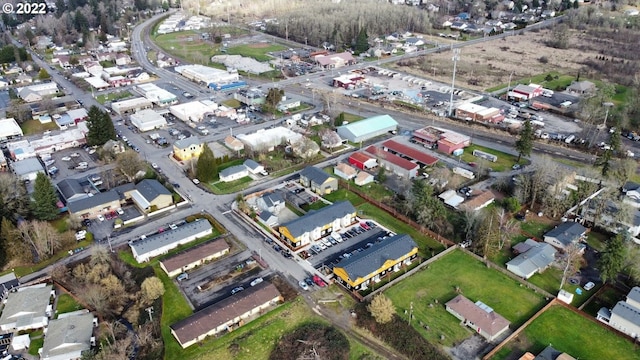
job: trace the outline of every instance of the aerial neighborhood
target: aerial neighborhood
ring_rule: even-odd
[[[634,2],[559,0],[447,2],[412,0],[194,2],[164,1],[66,0],[3,4],[0,30],[0,359],[87,360],[140,359],[406,359],[505,360],[640,359],[640,173],[636,154],[640,154],[640,58],[634,45],[640,41],[640,10]]]

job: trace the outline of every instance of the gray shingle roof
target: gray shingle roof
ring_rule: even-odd
[[[556,250],[549,244],[537,242],[531,239],[527,239],[525,243],[531,247],[527,251],[519,255],[507,263],[507,266],[516,267],[517,275],[521,276],[525,276],[537,270],[543,269],[550,265],[554,260]]]
[[[375,244],[369,248],[352,256],[349,258],[341,261],[336,267],[343,268],[346,272],[351,280],[359,278],[364,278],[377,270],[388,260],[396,260],[410,252],[413,248],[417,247],[416,242],[408,235],[404,234],[400,234],[386,239],[381,242]]]
[[[625,192],[629,190],[636,190],[640,188],[640,184],[631,181],[627,181],[623,186],[623,192]]]
[[[57,187],[65,199],[69,199],[75,195],[81,194],[85,194],[84,186],[80,182],[78,179],[65,179],[57,183]]]
[[[192,136],[181,140],[177,140],[174,144],[178,149],[184,149],[188,148],[192,145],[200,145],[201,143],[200,139],[196,136]]]
[[[262,198],[265,203],[268,207],[271,207],[277,204],[285,202],[284,196],[283,195],[281,191],[275,191],[270,193],[262,195]]]
[[[45,316],[46,309],[50,299],[50,294],[53,287],[50,285],[41,287],[38,286],[21,289],[19,292],[10,293],[8,297],[0,318],[0,324],[5,324],[16,323],[22,326],[30,324],[33,318],[39,316]]]
[[[317,184],[323,184],[327,179],[332,178],[329,174],[318,168],[312,166],[308,166],[300,172],[300,176],[305,178]]]
[[[79,351],[89,350],[91,346],[91,340],[93,329],[93,320],[94,316],[90,313],[69,316],[53,320],[49,324],[42,350],[41,358],[52,358]]]
[[[85,210],[93,208],[100,205],[120,200],[120,195],[115,191],[106,191],[108,192],[99,193],[93,196],[75,201],[68,204],[68,208],[72,213],[76,213]]]
[[[640,309],[637,308],[623,301],[619,301],[612,310],[612,315],[614,314],[640,327]]]
[[[166,230],[166,231],[149,236],[144,239],[135,241],[130,244],[130,248],[135,249],[135,253],[142,257],[145,254],[147,254],[157,249],[162,248],[170,244],[178,242],[184,239],[208,230],[212,229],[211,224],[205,219],[200,219],[200,220],[185,224],[174,229]]]
[[[145,179],[138,183],[135,187],[138,191],[146,200],[150,202],[157,198],[158,196],[163,195],[171,195],[171,192],[161,184],[158,180],[152,179]]]
[[[311,211],[303,216],[282,225],[282,226],[286,227],[291,235],[296,238],[301,235],[316,228],[329,224],[335,220],[356,212],[356,210],[349,201],[341,201],[315,211]]]
[[[244,166],[251,170],[255,170],[260,167],[261,167],[261,165],[255,161],[251,159],[247,159],[246,161],[245,159]]]
[[[227,177],[234,174],[244,172],[242,171],[247,171],[247,168],[243,165],[235,165],[222,170],[219,172],[219,176],[222,177]]]
[[[572,222],[568,221],[563,223],[559,225],[555,228],[544,235],[546,237],[551,237],[555,238],[566,246],[577,240],[586,230],[586,228],[580,224],[576,222]]]
[[[627,296],[627,299],[630,299],[638,303],[640,303],[640,287],[636,286],[637,287],[633,287]]]
[[[15,174],[19,176],[29,174],[35,172],[44,172],[44,168],[37,158],[29,158],[11,163],[11,166]]]

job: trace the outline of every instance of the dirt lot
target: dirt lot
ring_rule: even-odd
[[[527,33],[465,47],[461,49],[460,60],[457,65],[456,79],[460,86],[476,90],[483,90],[501,84],[507,84],[509,80],[509,75],[513,72],[512,82],[531,76],[554,71],[569,75],[577,75],[578,70],[584,66],[578,62],[587,58],[592,58],[599,54],[595,52],[581,52],[579,57],[575,48],[589,41],[585,36],[571,36],[571,46],[567,49],[557,49],[546,46],[544,42],[551,37],[550,31],[540,31]],[[453,69],[450,51],[446,50],[441,53],[418,58],[417,60],[405,60],[390,66],[395,69],[421,76],[428,75],[438,81],[446,82],[450,81]],[[541,60],[544,56],[548,62],[544,63],[545,59]]]

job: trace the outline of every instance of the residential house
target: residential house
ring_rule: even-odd
[[[173,153],[174,157],[180,161],[187,161],[193,159],[197,159],[202,152],[204,148],[204,144],[199,138],[195,136],[190,137],[176,141],[173,146]]]
[[[480,301],[474,303],[463,295],[459,295],[445,304],[447,311],[462,321],[462,324],[470,327],[489,341],[493,341],[509,329],[510,322],[500,315],[495,312],[492,308]]]
[[[259,174],[264,172],[265,171],[264,166],[251,159],[247,159],[243,164],[248,170],[251,174]]]
[[[354,168],[345,163],[340,163],[335,166],[333,170],[335,175],[346,180],[350,180],[354,179],[357,175],[358,171]]]
[[[462,31],[466,29],[468,25],[467,23],[460,21],[455,21],[451,23],[450,29],[455,30]]]
[[[195,221],[181,225],[173,229],[164,230],[153,235],[129,242],[134,258],[140,263],[147,262],[152,258],[166,253],[175,248],[181,245],[186,244],[195,240],[212,234],[213,230],[212,226],[206,218],[200,218]]]
[[[438,198],[442,200],[445,204],[455,209],[457,209],[465,200],[465,198],[457,194],[457,192],[453,189],[449,189],[438,195]]]
[[[259,222],[263,224],[268,227],[272,228],[276,227],[279,223],[279,218],[275,215],[269,211],[262,211],[257,217]]]
[[[229,253],[230,247],[223,237],[191,248],[185,251],[160,261],[160,267],[166,272],[168,276],[173,277],[207,263],[215,260]]]
[[[408,235],[404,234],[399,234],[388,238],[381,242],[377,242],[368,248],[360,252],[357,252],[345,258],[333,267],[333,273],[338,283],[350,290],[365,290],[373,284],[381,281],[385,275],[400,271],[405,266],[410,265],[412,261],[416,259],[418,252],[418,247],[414,240]]]
[[[483,191],[478,194],[474,194],[474,196],[463,203],[461,207],[464,210],[477,211],[486,207],[495,201],[495,196],[491,190],[486,190],[488,191]]]
[[[277,190],[273,192],[266,193],[259,197],[256,201],[256,206],[262,211],[267,211],[276,214],[278,214],[281,210],[285,208],[286,203],[282,191]]]
[[[367,185],[368,184],[374,182],[374,176],[371,174],[365,171],[360,171],[354,180],[356,185],[361,186]]]
[[[78,200],[88,198],[90,195],[90,185],[88,181],[85,181],[84,184],[78,179],[67,178],[57,183],[56,186],[57,189],[64,199],[66,203],[69,203]]]
[[[51,314],[51,307],[50,303],[51,299],[53,286],[51,285],[40,284],[32,286],[19,288],[17,292],[10,292],[4,305],[0,319],[0,328],[3,332],[18,331],[43,328],[47,326],[49,317]]]
[[[70,214],[79,216],[80,218],[87,219],[91,219],[95,218],[100,214],[107,212],[113,211],[120,207],[120,195],[115,191],[99,192],[93,196],[75,200],[67,204],[67,207]]]
[[[543,272],[546,268],[552,264],[555,259],[556,250],[550,245],[546,243],[541,243],[532,239],[528,239],[524,242],[517,245],[520,254],[515,258],[509,261],[506,265],[508,270],[522,278],[527,279],[534,275],[534,274]]]
[[[425,43],[423,39],[422,38],[414,37],[410,37],[405,40],[405,45],[414,46],[416,47],[425,45]]]
[[[0,289],[1,295],[0,297],[3,299],[7,296],[9,292],[20,285],[20,283],[16,276],[14,272],[10,272],[6,274],[1,276],[0,277]]]
[[[576,244],[586,236],[587,229],[579,223],[569,221],[560,224],[550,231],[544,234],[544,241],[561,250],[565,250],[570,244]]]
[[[240,179],[249,175],[249,169],[244,165],[235,165],[237,166],[232,166],[224,169],[219,172],[219,177],[220,181],[225,182],[229,182]]]
[[[325,69],[339,68],[341,67],[353,65],[356,63],[356,60],[350,52],[346,52],[327,55],[318,55],[314,58],[318,65]]]
[[[622,188],[622,193],[624,194],[623,198],[623,202],[632,206],[635,208],[640,208],[640,184],[631,181],[627,181]]]
[[[132,62],[131,58],[128,54],[124,53],[118,53],[115,57],[115,62],[117,66],[124,66],[129,64]]]
[[[0,89],[4,89],[4,88],[8,87],[9,83],[10,82],[6,79],[2,77],[0,77]]]
[[[131,191],[130,194],[131,198],[138,208],[144,212],[152,212],[173,205],[173,198],[172,193],[157,180],[155,179],[144,179],[135,185],[135,190]]]
[[[637,339],[640,335],[640,287],[635,286],[631,290],[627,296],[625,301],[618,301],[612,310],[602,307],[598,312],[597,319],[608,324],[615,329],[622,332],[635,339]]]
[[[95,325],[93,314],[86,312],[78,314],[74,313],[59,314],[57,319],[51,321],[46,330],[43,346],[40,353],[40,360],[53,360],[80,359],[87,352],[91,349],[93,334],[93,330]]]
[[[239,151],[244,149],[244,143],[236,138],[232,136],[226,136],[224,140],[224,144],[230,149],[234,151]]]
[[[555,17],[556,14],[554,10],[552,9],[546,9],[548,10],[544,10],[541,14],[541,17],[544,18],[550,18]]]
[[[313,191],[321,195],[328,194],[338,189],[338,180],[322,170],[318,168],[312,166],[308,166],[300,172],[300,183],[309,188]]]
[[[581,95],[586,95],[594,93],[596,91],[596,87],[595,84],[589,81],[576,81],[571,84],[571,85],[567,87],[567,91],[574,94]]]
[[[376,158],[366,154],[362,152],[355,152],[350,155],[348,159],[349,163],[355,166],[361,170],[370,170],[376,168],[378,165]]]
[[[350,202],[346,201],[340,201],[315,211],[311,211],[304,215],[298,218],[281,225],[278,229],[281,239],[292,247],[297,248],[308,244],[352,224],[356,221],[356,210]]]
[[[171,332],[183,349],[209,337],[231,331],[247,323],[272,309],[284,299],[276,287],[267,281],[256,285],[196,312],[192,315],[170,326]]]
[[[321,138],[321,143],[322,147],[327,149],[331,149],[342,146],[343,142],[343,141],[339,135],[335,131],[331,130],[327,130],[322,133]]]
[[[20,73],[14,80],[15,83],[18,84],[29,84],[33,82],[33,78],[29,75],[25,73]]]
[[[126,150],[122,142],[109,139],[102,147],[102,149],[115,155],[123,152]]]

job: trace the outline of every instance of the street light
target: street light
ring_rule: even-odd
[[[457,48],[452,50],[454,54],[452,58],[454,64],[452,80],[452,84],[450,97],[449,108],[449,116],[452,116],[453,110],[453,94],[455,87],[455,77],[456,73],[457,61],[459,61],[460,55],[460,50],[461,49]]]
[[[603,129],[606,128],[606,124],[608,116],[609,110],[614,104],[611,102],[604,102],[602,105],[604,106],[606,111],[605,114],[604,120],[602,126]]]

